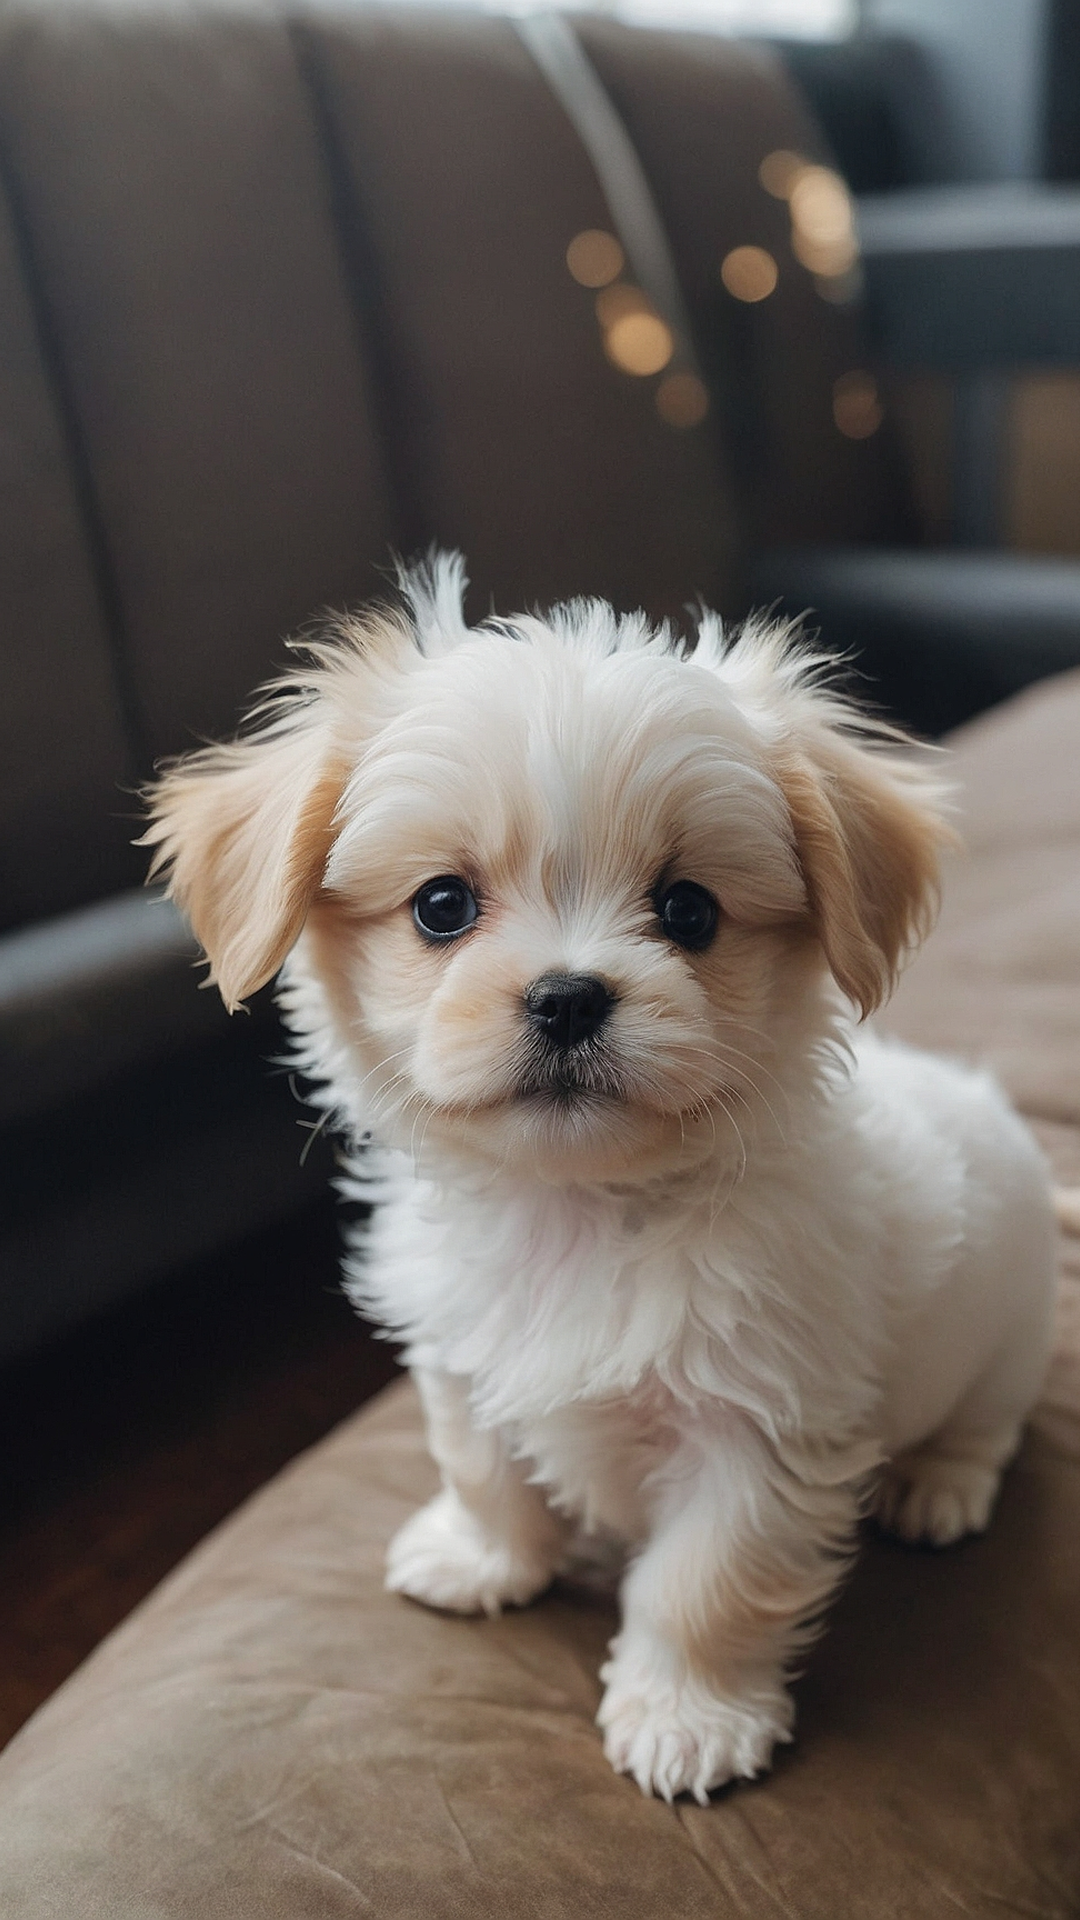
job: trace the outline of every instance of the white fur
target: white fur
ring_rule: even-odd
[[[932,790],[848,738],[851,716],[820,690],[791,640],[760,628],[731,646],[708,615],[689,662],[666,635],[592,604],[470,632],[460,617],[461,572],[450,563],[411,585],[415,633],[320,661],[327,741],[344,765],[305,929],[286,966],[282,998],[305,1066],[351,1143],[350,1188],[379,1202],[371,1230],[347,1265],[351,1297],[407,1344],[445,1489],[391,1543],[389,1586],[436,1607],[489,1613],[530,1600],[584,1543],[620,1546],[629,1561],[599,1716],[609,1758],[650,1793],[697,1795],[762,1769],[793,1723],[785,1679],[842,1574],[857,1517],[869,1502],[901,1536],[944,1544],[983,1526],[1046,1364],[1052,1286],[1051,1212],[1042,1158],[989,1077],[874,1039],[829,976],[886,981],[927,920],[917,835],[938,833]],[[552,967],[601,974],[620,996],[596,1049],[598,1088],[568,1102],[522,1093],[522,989]],[[658,933],[648,896],[661,870],[711,886],[725,911],[711,956],[673,952]],[[442,951],[426,952],[408,917],[415,888],[446,871],[475,876],[485,907],[476,929]],[[185,835],[163,802],[161,838],[181,875]],[[890,933],[892,875],[913,897]],[[304,693],[305,739],[323,711]]]

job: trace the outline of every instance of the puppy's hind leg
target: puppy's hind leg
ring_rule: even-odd
[[[939,1547],[949,1546],[965,1536],[987,1530],[1003,1472],[1018,1448],[1023,1423],[1014,1418],[989,1431],[969,1428],[955,1419],[921,1445],[896,1456],[884,1469],[874,1497],[874,1513],[883,1529],[912,1544],[922,1543]]]
[[[527,1481],[527,1466],[514,1458],[499,1431],[478,1429],[471,1423],[467,1379],[427,1369],[413,1369],[425,1413],[429,1447],[443,1478],[443,1490],[408,1520],[391,1541],[387,1558],[387,1588],[433,1607],[458,1613],[498,1615],[504,1605],[524,1605],[549,1585],[562,1555],[566,1524],[549,1509],[542,1490]]]
[[[875,1494],[874,1510],[881,1527],[906,1541],[944,1547],[967,1535],[986,1531],[1004,1472],[1019,1447],[1024,1422],[1045,1372],[1051,1344],[1051,1287],[1047,1285],[1045,1312],[1029,1314],[1026,1325],[1004,1343],[994,1361],[967,1391],[941,1427],[918,1445],[895,1456],[885,1468]]]
[[[966,1391],[939,1428],[917,1445],[895,1455],[885,1466],[874,1495],[873,1510],[883,1529],[910,1543],[943,1547],[987,1529],[1005,1469],[1019,1449],[1023,1426],[1044,1377],[1052,1345],[1053,1265],[1048,1251],[1040,1287],[1033,1283],[1021,1326],[1012,1328],[991,1362]]]

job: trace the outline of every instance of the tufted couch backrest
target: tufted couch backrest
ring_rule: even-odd
[[[715,39],[581,23],[582,43],[636,145],[665,223],[713,390],[702,424],[676,429],[658,413],[655,377],[632,377],[607,359],[590,292],[570,278],[565,249],[575,234],[613,221],[584,143],[511,21],[456,9],[319,4],[291,13],[245,0],[12,0],[0,17],[0,617],[6,642],[0,747],[0,915],[8,927],[138,881],[130,791],[157,757],[234,726],[243,698],[282,658],[282,639],[319,611],[379,592],[389,556],[439,542],[467,552],[476,613],[586,591],[673,614],[695,595],[734,610],[746,544],[892,538],[904,517],[885,439],[844,440],[831,417],[833,382],[862,357],[853,319],[822,299],[791,253],[785,209],[761,189],[757,168],[768,150],[817,151],[819,138],[774,58]],[[781,266],[776,294],[753,307],[732,302],[718,279],[724,253],[745,242],[768,246]]]

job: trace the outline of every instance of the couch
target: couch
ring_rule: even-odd
[[[607,1767],[596,1728],[597,1671],[614,1619],[605,1599],[561,1586],[529,1609],[482,1622],[437,1615],[382,1592],[382,1558],[389,1535],[434,1485],[411,1387],[396,1385],[288,1469],[208,1538],[61,1688],[0,1756],[0,1912],[9,1920],[320,1920],[364,1914],[391,1920],[873,1920],[999,1920],[1003,1913],[1075,1920],[1080,1896],[1080,1240],[1064,1241],[1058,1346],[1045,1390],[987,1536],[939,1553],[868,1536],[856,1569],[798,1686],[799,1736],[766,1780],[725,1790],[708,1807],[648,1801]],[[970,724],[952,741],[968,851],[949,866],[941,925],[907,975],[886,1019],[896,1033],[990,1063],[1034,1124],[1062,1184],[1080,1183],[1080,673],[1049,681]]]
[[[709,378],[713,405],[699,427],[674,428],[656,411],[657,376],[630,377],[606,359],[591,296],[566,273],[567,240],[614,220],[592,146],[524,36],[506,20],[415,9],[9,0],[0,17],[0,480],[4,501],[0,1001],[5,1201],[0,1351],[16,1353],[294,1205],[333,1170],[322,1143],[306,1158],[270,1007],[231,1023],[194,983],[190,937],[167,907],[140,891],[135,791],[156,758],[233,724],[240,703],[314,611],[377,591],[388,550],[459,543],[471,557],[476,610],[587,589],[674,615],[695,591],[735,614],[766,591],[827,600],[897,711],[942,726],[1065,664],[1075,644],[1076,570],[924,553],[889,425],[857,442],[835,432],[833,382],[866,358],[857,309],[832,307],[791,260],[785,211],[759,189],[759,158],[782,146],[825,158],[818,131],[775,53],[589,22],[579,40],[639,164],[692,332],[679,350]],[[569,1587],[495,1623],[441,1619],[381,1592],[385,1539],[432,1483],[410,1389],[397,1387],[290,1468],[204,1543],[41,1710],[0,1757],[0,1912],[14,1920],[323,1920],[330,1915],[730,1920],[937,1920],[942,1913],[1072,1920],[1080,1906],[1080,1263],[1065,1243],[1060,1341],[1046,1391],[989,1536],[939,1556],[872,1539],[799,1688],[800,1740],[769,1779],[698,1807],[649,1804],[607,1768],[592,1721],[610,1608]],[[1037,1128],[1062,1182],[1079,1185],[1077,679],[1053,680],[971,722],[955,741],[970,853],[950,872],[942,925],[888,1014],[897,1032],[991,1061]],[[775,295],[751,309],[725,299],[716,265],[732,245],[770,247],[782,268]]]
[[[868,438],[843,437],[832,418],[835,381],[867,363],[858,307],[830,304],[791,252],[788,212],[758,181],[760,159],[779,148],[827,159],[823,138],[778,54],[702,36],[637,32],[602,19],[583,20],[552,62],[514,22],[455,9],[147,0],[7,0],[0,14],[0,611],[6,639],[0,741],[0,1140],[7,1180],[0,1234],[0,1357],[15,1355],[294,1208],[331,1177],[332,1153],[323,1139],[302,1159],[302,1118],[268,1000],[230,1025],[212,996],[193,991],[193,944],[171,909],[141,892],[138,789],[158,759],[235,725],[242,701],[282,661],[285,638],[319,613],[381,591],[390,554],[441,542],[469,555],[474,611],[589,591],[674,616],[696,595],[736,615],[756,599],[817,606],[826,638],[853,649],[884,701],[920,725],[939,728],[1080,657],[1080,568],[916,552],[918,527],[889,420]],[[699,424],[674,425],[656,409],[661,375],[631,376],[607,357],[591,291],[570,278],[565,251],[575,233],[616,225],[636,258],[643,220],[676,306],[679,365],[708,380],[712,405]],[[781,270],[769,299],[741,305],[720,285],[719,262],[744,243],[770,249]],[[568,42],[587,63],[586,85],[557,83]]]

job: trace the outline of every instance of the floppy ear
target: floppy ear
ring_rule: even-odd
[[[939,850],[956,838],[939,811],[941,789],[921,767],[865,745],[820,719],[796,731],[778,754],[778,772],[787,800],[816,930],[834,978],[866,1017],[888,998],[904,959],[930,931],[939,901]]]
[[[914,743],[890,723],[866,717],[830,688],[826,676],[842,663],[808,645],[798,622],[753,617],[730,639],[715,616],[703,614],[694,658],[716,674],[763,741],[774,774],[785,794],[815,930],[834,978],[866,1017],[887,999],[903,961],[931,929],[939,900],[939,850],[958,841],[942,812],[948,791],[924,765],[901,753]]]
[[[169,874],[169,892],[186,913],[211,963],[211,974],[229,1011],[273,977],[297,938],[321,880],[332,841],[334,816],[347,773],[339,751],[335,752],[322,701],[295,708],[236,743],[210,747],[173,764],[147,794],[153,822],[140,842],[157,848],[149,877]]]

